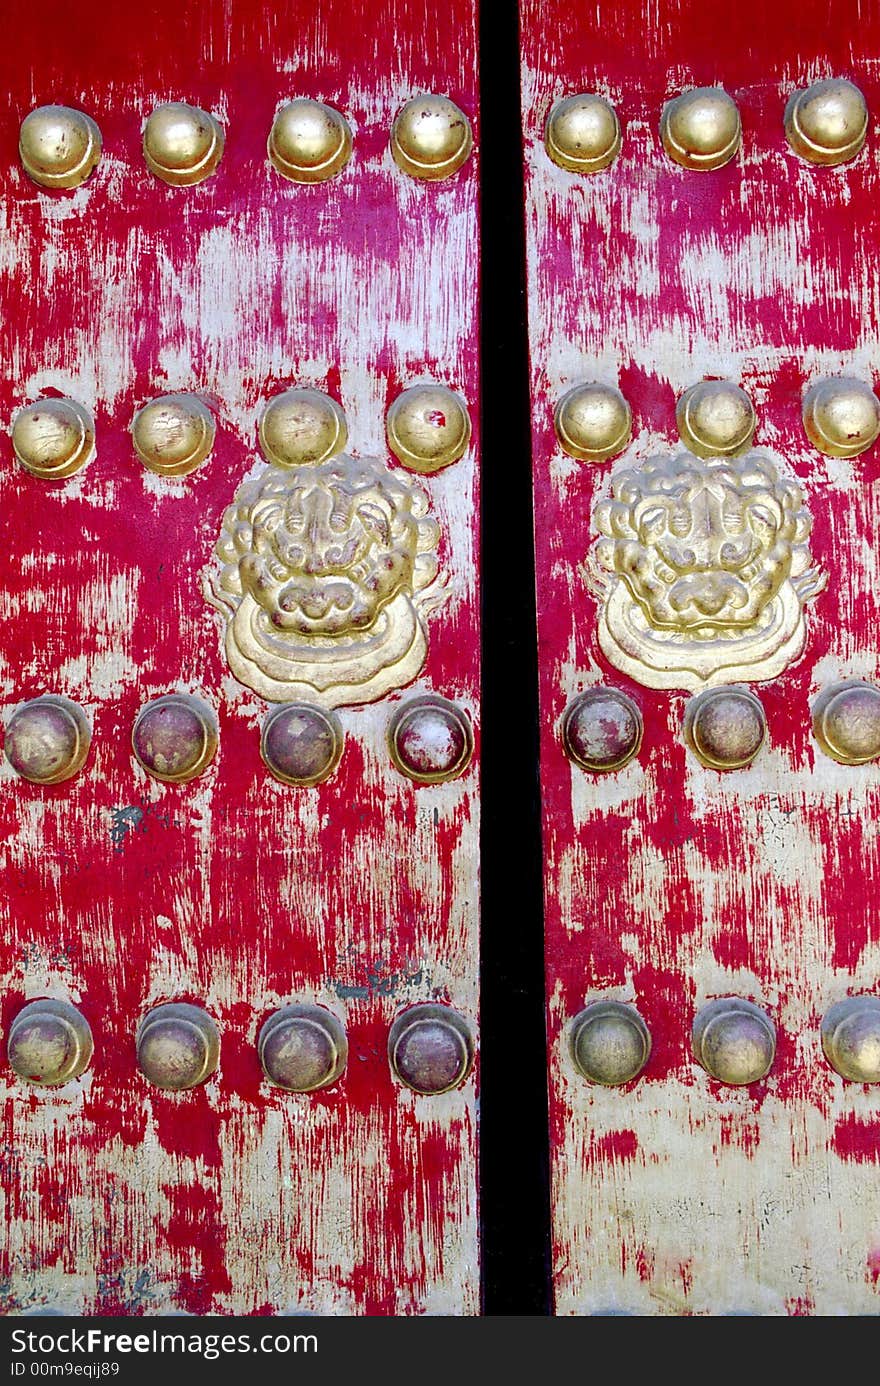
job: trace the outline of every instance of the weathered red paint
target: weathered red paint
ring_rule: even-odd
[[[573,1194],[580,1125],[591,1123],[590,1108],[563,1074],[563,1027],[589,996],[626,985],[651,1031],[654,1047],[645,1073],[619,1094],[619,1125],[628,1133],[634,1104],[656,1105],[656,1145],[677,1144],[676,1176],[633,1207],[635,1175],[619,1200],[621,1246],[640,1235],[639,1268],[653,1299],[623,1298],[633,1312],[721,1312],[706,1297],[714,1222],[759,1185],[783,1203],[802,1186],[803,1152],[767,1151],[757,1121],[769,1099],[792,1118],[811,1112],[826,1124],[828,1198],[836,1199],[842,1161],[862,1160],[869,1180],[879,1128],[877,1092],[842,1084],[824,1063],[819,1042],[820,1015],[837,994],[878,988],[878,787],[874,771],[851,770],[867,808],[854,809],[845,779],[831,809],[810,778],[829,769],[811,736],[809,702],[826,677],[816,672],[820,661],[864,657],[864,677],[877,678],[878,584],[874,550],[880,504],[877,446],[843,469],[811,449],[801,427],[801,393],[816,375],[876,372],[876,281],[880,222],[876,118],[880,105],[880,14],[875,7],[793,0],[719,8],[689,0],[617,0],[577,12],[556,0],[521,2],[542,748],[547,973],[558,1313],[608,1312],[609,1304],[588,1294],[601,1260],[591,1186]],[[641,687],[608,665],[597,645],[596,603],[580,571],[591,544],[590,507],[609,470],[564,459],[553,432],[553,407],[566,388],[597,376],[617,382],[634,410],[634,458],[678,449],[675,397],[697,379],[732,376],[750,392],[759,413],[755,446],[773,448],[804,483],[814,523],[811,548],[831,579],[809,612],[806,652],[781,678],[759,686],[772,744],[792,773],[766,781],[757,836],[750,790],[711,814],[687,792],[689,756],[679,732],[686,696]],[[568,698],[602,681],[624,690],[642,709],[645,795],[575,815],[576,769],[562,753],[558,728]],[[719,973],[753,975],[779,1025],[778,1055],[769,1079],[733,1095],[696,1067],[689,1044],[702,959]],[[867,152],[847,167],[828,171],[801,164],[787,148],[781,119],[788,92],[827,74],[850,77],[863,89],[872,115]],[[744,153],[711,175],[682,170],[664,155],[658,134],[663,102],[689,86],[722,84],[740,106]],[[543,122],[556,99],[595,90],[612,100],[624,130],[622,152],[610,168],[589,178],[554,171],[542,147]],[[764,1312],[819,1313],[864,1262],[866,1247],[812,1243],[819,1270],[839,1282],[822,1296],[802,1294],[748,1248],[750,1204],[742,1218],[742,1242],[720,1252],[733,1287],[752,1266],[780,1298]],[[709,1203],[669,1237],[679,1196],[707,1154],[697,1135],[706,1121],[718,1132],[709,1160],[733,1146],[750,1162],[740,1184],[719,1172]],[[772,838],[784,855],[794,827],[821,843],[821,866],[778,872],[764,843]],[[657,891],[633,876],[634,847],[663,863]],[[623,1152],[607,1147],[605,1175],[610,1189]],[[694,1246],[694,1264],[677,1270],[673,1246]],[[823,939],[818,952],[804,942],[808,921]],[[602,1121],[612,1121],[610,1099],[600,1094]],[[778,971],[783,936],[791,965]],[[590,1136],[590,1149],[598,1154],[606,1137]]]
[[[8,1218],[33,1227],[26,1252],[6,1239],[0,1278],[8,1304],[47,1301],[75,1270],[87,1286],[72,1299],[77,1312],[138,1313],[169,1303],[192,1312],[280,1312],[290,1305],[363,1314],[425,1313],[434,1287],[449,1279],[442,1313],[476,1313],[475,1114],[472,1083],[433,1109],[392,1082],[386,1055],[388,1020],[403,1003],[438,996],[473,1012],[476,966],[475,766],[458,782],[448,807],[384,766],[381,739],[368,749],[355,714],[339,770],[327,784],[303,792],[272,789],[259,755],[259,699],[229,704],[219,628],[199,589],[227,503],[257,454],[254,421],[260,402],[291,383],[319,385],[354,413],[353,451],[376,452],[385,405],[414,378],[436,376],[460,390],[478,427],[478,355],[474,261],[443,263],[444,229],[455,222],[475,245],[477,159],[444,185],[417,184],[394,171],[387,150],[390,123],[402,102],[423,90],[447,93],[477,122],[475,10],[466,5],[438,36],[432,15],[403,0],[377,11],[372,3],[146,3],[133,8],[46,3],[38,12],[22,2],[7,8],[0,64],[0,172],[12,260],[0,278],[4,346],[0,412],[8,420],[35,372],[94,372],[98,454],[75,484],[40,484],[16,466],[7,442],[0,476],[5,537],[2,685],[8,707],[50,689],[84,701],[93,715],[93,751],[79,778],[50,789],[7,778],[0,797],[0,836],[5,861],[2,1026],[22,1007],[26,972],[74,990],[96,1036],[96,1056],[80,1099],[10,1088],[2,1102]],[[148,1090],[135,1070],[133,1037],[158,949],[192,977],[190,988],[163,999],[202,1001],[216,983],[211,1009],[223,1031],[218,1084],[180,1096]],[[266,1088],[254,1039],[275,1000],[324,987],[347,1009],[350,1059],[343,1082],[304,1101]],[[130,729],[142,703],[183,683],[198,686],[220,714],[220,754],[205,780],[146,787],[130,753]],[[135,409],[164,389],[167,361],[189,359],[182,385],[209,401],[219,424],[213,458],[183,485],[147,486],[127,433]],[[471,470],[460,464],[461,509],[470,522],[444,537],[440,560],[465,579],[431,626],[430,653],[420,686],[477,707],[479,634],[475,549],[477,506]],[[69,194],[40,194],[18,167],[18,125],[34,105],[63,101],[89,111],[103,131],[104,155],[79,215]],[[291,186],[268,169],[265,140],[278,102],[311,95],[342,108],[356,129],[351,168],[329,185]],[[141,154],[142,122],[155,102],[174,98],[222,112],[228,142],[218,174],[196,189],[170,189],[148,174]],[[188,273],[219,229],[229,235],[252,279],[237,319],[210,318],[211,280],[191,300]],[[336,1196],[321,1181],[343,1158],[347,1172],[337,1234],[351,1250],[321,1243],[309,1219]],[[120,642],[102,606],[123,571],[130,622]],[[379,266],[397,287],[376,322],[366,289]],[[59,1108],[57,1135],[45,1141],[28,1124],[50,1102]],[[375,408],[355,397],[354,371],[379,382]],[[338,305],[363,293],[354,339]],[[148,1141],[155,1163],[112,1167],[123,1147],[137,1160]],[[131,372],[113,382],[114,341]],[[21,836],[42,804],[36,842]],[[255,1190],[253,1161],[262,1139],[266,1152]],[[89,692],[103,660],[106,694]],[[361,267],[345,288],[339,277],[350,263]],[[283,1164],[284,1141],[302,1163]]]

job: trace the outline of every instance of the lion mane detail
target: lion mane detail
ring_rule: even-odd
[[[648,687],[695,689],[722,683],[775,678],[801,651],[805,637],[803,605],[822,590],[827,578],[813,562],[808,545],[812,522],[797,484],[780,476],[774,464],[760,454],[702,459],[686,454],[652,457],[639,468],[624,468],[613,477],[611,497],[597,501],[592,518],[598,534],[587,576],[602,600],[599,624],[600,645],[611,663]]]

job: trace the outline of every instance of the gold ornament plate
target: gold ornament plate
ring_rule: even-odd
[[[752,451],[744,456],[698,458],[688,453],[650,458],[639,469],[623,468],[612,479],[612,496],[596,503],[592,521],[600,536],[592,551],[590,577],[602,599],[598,641],[609,662],[644,686],[695,691],[721,683],[762,681],[777,677],[801,652],[805,639],[804,604],[822,590],[827,578],[812,561],[808,543],[812,522],[798,485],[782,476],[769,459]]]
[[[372,702],[411,682],[419,673],[427,655],[426,613],[443,598],[443,587],[437,580],[439,527],[428,515],[428,498],[419,484],[374,459],[356,459],[342,453],[323,463],[293,467],[271,466],[242,484],[224,517],[216,552],[223,565],[220,575],[206,574],[205,598],[227,617],[226,653],[233,676],[271,702],[318,702],[326,708]]]

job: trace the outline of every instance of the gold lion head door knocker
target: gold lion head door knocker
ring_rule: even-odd
[[[218,577],[208,577],[205,596],[227,617],[226,654],[235,678],[272,702],[317,701],[327,707],[373,702],[417,677],[428,653],[425,614],[443,595],[437,576],[438,525],[428,515],[428,498],[418,483],[378,461],[339,454],[326,461],[295,466],[270,466],[242,484],[224,516],[216,553],[223,565]]]
[[[598,626],[600,646],[611,663],[644,686],[696,690],[717,684],[766,680],[776,677],[800,654],[805,640],[804,604],[824,588],[826,577],[812,561],[808,543],[812,523],[798,485],[782,477],[769,459],[753,452],[736,457],[659,456],[613,476],[611,498],[597,501],[593,522],[600,535],[593,550],[590,581],[603,600]]]

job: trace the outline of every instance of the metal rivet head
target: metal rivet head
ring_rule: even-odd
[[[708,171],[721,167],[733,158],[741,144],[741,124],[738,108],[730,96],[720,87],[706,87],[691,90],[668,102],[663,109],[660,128],[662,142],[669,157],[687,169]]]
[[[744,767],[751,763],[766,739],[767,727],[763,706],[757,696],[745,688],[733,687],[721,687],[707,690],[690,699],[685,712],[684,727],[685,740],[704,766],[718,770],[731,770]]]
[[[260,751],[264,762],[274,778],[286,784],[300,786],[316,785],[328,779],[339,763],[344,743],[343,728],[335,714],[312,704],[302,703],[281,704],[268,713],[262,727]]]
[[[325,181],[340,173],[349,161],[352,151],[352,134],[348,123],[338,110],[318,101],[306,98],[299,98],[283,105],[276,115],[268,140],[268,155],[276,171],[288,180],[297,183],[315,183]]]
[[[206,1081],[216,1070],[219,1058],[219,1031],[212,1017],[200,1007],[187,1003],[169,1003],[155,1007],[139,1023],[136,1039],[137,1061],[141,1072],[154,1086],[169,1090],[189,1089]]]
[[[821,1037],[823,1049],[829,1063],[843,1078],[856,1083],[880,1083],[880,998],[870,995],[851,996],[829,1008],[821,1023]]]
[[[460,459],[467,449],[471,432],[470,418],[464,403],[453,391],[440,385],[420,384],[403,391],[391,404],[386,417],[386,434],[390,449],[403,465],[421,474],[432,474]]]
[[[39,401],[20,410],[13,421],[12,442],[15,455],[20,465],[33,475],[45,480],[61,480],[79,471],[93,457],[95,441],[95,429],[91,414],[82,405],[68,398],[52,398]]]
[[[396,116],[391,132],[391,148],[394,159],[403,172],[414,178],[425,180],[440,180],[450,177],[462,167],[472,149],[472,134],[469,119],[451,99],[442,96],[426,94],[409,101]]]
[[[20,155],[25,171],[33,181],[49,189],[74,189],[89,177],[101,157],[102,143],[100,131],[94,120],[83,112],[65,106],[47,105],[30,112],[22,122],[19,144]]]
[[[134,447],[139,458],[150,471],[164,476],[183,476],[192,472],[209,456],[214,444],[216,429],[213,413],[197,397],[184,394],[171,394],[155,399],[142,408],[135,416],[131,428]]]
[[[7,726],[4,747],[6,758],[19,776],[36,784],[52,785],[68,780],[82,768],[88,755],[91,738],[91,729],[84,711],[68,699],[52,695],[45,695],[24,704],[13,714]]]
[[[150,171],[161,180],[172,186],[189,186],[203,181],[215,172],[223,153],[224,137],[222,127],[212,115],[199,108],[180,102],[159,105],[152,111],[145,125],[143,140],[144,157]]]
[[[421,1094],[437,1095],[454,1089],[465,1079],[473,1063],[474,1045],[471,1028],[460,1014],[445,1005],[419,1004],[398,1015],[392,1024],[389,1035],[389,1060],[392,1070],[405,1085]]]
[[[259,423],[259,444],[266,460],[276,465],[293,467],[320,463],[342,452],[349,436],[344,412],[334,399],[319,391],[311,389],[290,389],[272,398],[265,407]]]
[[[337,1017],[322,1007],[311,1005],[289,1005],[275,1012],[262,1026],[258,1040],[258,1053],[263,1070],[272,1083],[288,1091],[306,1093],[326,1087],[336,1082],[344,1071],[347,1060],[347,1041],[344,1029]]]
[[[132,732],[132,748],[139,763],[150,776],[165,782],[185,782],[203,773],[216,754],[219,736],[217,721],[213,710],[202,701],[189,695],[175,694],[161,697],[146,704],[138,714]]]
[[[610,1000],[592,1002],[573,1021],[570,1034],[570,1045],[573,1062],[582,1076],[592,1083],[607,1086],[616,1086],[628,1083],[642,1071],[650,1054],[651,1042],[648,1028],[634,1007],[618,1001]]]
[[[729,381],[702,381],[687,389],[679,399],[676,410],[676,419],[682,441],[693,454],[701,458],[738,455],[747,451],[751,446],[756,425],[754,406],[745,391]]]
[[[558,440],[565,452],[579,460],[596,463],[604,461],[621,452],[628,445],[632,430],[632,414],[629,404],[617,388],[595,382],[576,386],[560,400],[554,413],[554,424]]]
[[[587,771],[603,773],[620,769],[636,755],[641,745],[643,733],[643,723],[640,710],[633,700],[620,690],[603,686],[589,689],[575,698],[566,709],[561,728],[563,745],[566,753],[573,762]]]
[[[694,1021],[692,1036],[693,1051],[697,1060],[712,1077],[727,1085],[742,1086],[761,1080],[769,1072],[775,1056],[776,1030],[772,1021],[762,1009],[747,1000],[735,997],[724,997],[710,1002],[699,1011]]]
[[[812,716],[813,734],[825,754],[844,765],[861,765],[880,757],[880,688],[860,680],[847,680],[823,690],[813,705]]]
[[[809,440],[823,454],[834,457],[852,457],[860,454],[872,446],[880,433],[880,402],[871,387],[866,382],[853,378],[839,377],[816,382],[805,394],[803,402],[803,424]]]
[[[621,133],[618,118],[612,105],[602,97],[593,93],[583,93],[560,100],[552,107],[546,122],[544,136],[546,150],[552,161],[560,167],[569,171],[588,174],[602,170],[614,160],[621,148]]]
[[[784,117],[786,136],[793,151],[801,158],[814,164],[833,166],[853,159],[865,144],[868,122],[868,109],[863,94],[855,85],[843,78],[819,81],[805,89],[794,91],[787,104]]]
[[[84,1016],[71,1003],[59,1000],[39,1000],[26,1005],[15,1017],[10,1028],[8,1040],[8,1056],[11,1067],[20,1078],[39,1086],[58,1086],[73,1080],[86,1070],[93,1052],[92,1032]]]
[[[462,710],[452,702],[435,695],[424,695],[407,701],[396,711],[389,725],[388,738],[391,757],[398,770],[410,779],[422,783],[437,783],[453,779],[464,773],[473,755],[474,743],[470,720]]]

